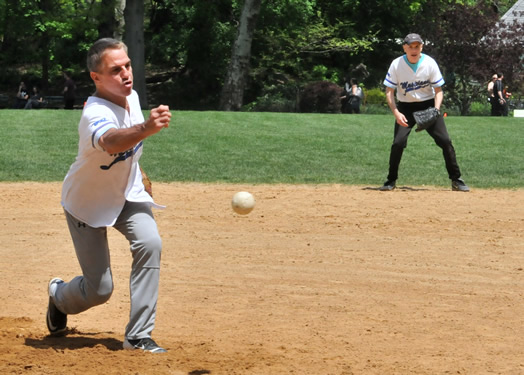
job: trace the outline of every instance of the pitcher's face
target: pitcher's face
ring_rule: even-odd
[[[124,49],[109,49],[103,54],[100,66],[97,72],[91,72],[91,76],[97,88],[97,95],[116,104],[121,104],[123,98],[125,103],[125,98],[131,94],[133,87],[133,77],[131,61]]]

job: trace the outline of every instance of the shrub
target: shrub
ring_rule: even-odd
[[[471,108],[469,114],[471,116],[489,116],[491,113],[491,106],[487,101],[485,102],[474,102],[471,104]]]
[[[257,98],[257,100],[246,105],[242,109],[243,111],[252,112],[296,112],[296,100],[291,100],[283,97],[281,93],[277,93],[274,95],[266,94],[262,96]]]
[[[257,97],[255,101],[245,105],[242,109],[243,111],[262,112],[296,112],[297,103],[298,89],[294,84],[285,84],[281,85],[274,85],[264,88],[261,96]]]
[[[333,82],[323,81],[315,82],[308,85],[302,90],[300,97],[299,106],[300,112],[307,113],[341,113],[341,100],[340,98],[343,94],[343,89]]]
[[[375,88],[373,89],[367,90],[366,95],[366,103],[369,104],[379,105],[383,106],[387,106],[387,102],[386,97],[384,90],[383,90],[379,88]]]
[[[391,111],[390,111],[389,107],[382,104],[367,104],[361,108],[361,113],[366,114],[387,115],[391,115]]]

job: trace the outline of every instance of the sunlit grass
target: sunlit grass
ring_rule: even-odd
[[[389,151],[393,135],[393,117],[389,115],[357,115],[215,112],[175,112],[171,126],[144,142],[144,154],[140,162],[153,180],[160,181],[189,181],[235,183],[335,183],[365,185],[380,185],[387,176]],[[61,181],[77,154],[77,127],[81,111],[41,110],[33,111],[1,110],[0,115],[2,138],[0,149],[0,181]],[[464,178],[469,185],[487,188],[515,188],[524,186],[524,118],[448,117],[446,121]],[[401,165],[398,184],[447,186],[449,183],[441,151],[426,132],[412,132]]]

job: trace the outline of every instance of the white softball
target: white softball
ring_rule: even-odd
[[[236,193],[233,197],[231,202],[233,210],[238,214],[242,215],[246,215],[250,213],[253,209],[255,205],[255,200],[252,194],[248,192],[242,191]]]

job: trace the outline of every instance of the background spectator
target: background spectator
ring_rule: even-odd
[[[15,109],[21,109],[25,108],[29,98],[29,93],[26,86],[24,82],[22,81],[19,86],[18,91],[16,95],[16,98],[14,106]]]
[[[44,101],[42,96],[39,91],[37,86],[33,86],[33,92],[30,98],[27,102],[24,108],[27,109],[38,109],[43,107],[44,105]]]
[[[76,97],[75,90],[76,90],[76,86],[69,73],[65,72],[63,72],[63,76],[65,80],[65,84],[63,92],[64,98],[65,109],[73,109]]]

